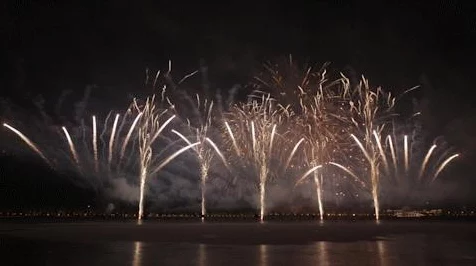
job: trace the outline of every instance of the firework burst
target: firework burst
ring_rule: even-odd
[[[379,144],[382,148],[380,151],[380,155],[385,162],[383,170],[387,177],[385,181],[386,187],[388,192],[396,192],[404,198],[410,199],[409,194],[431,186],[446,167],[457,158],[461,154],[452,152],[446,143],[438,139],[434,140],[431,145],[422,145],[413,133],[408,135],[403,133],[398,135],[394,133],[386,136],[384,142]],[[384,139],[377,136],[375,139]]]
[[[224,122],[225,134],[229,141],[229,150],[233,150],[238,160],[244,163],[243,168],[252,168],[252,171],[257,174],[258,179],[260,214],[260,220],[263,221],[266,210],[266,187],[269,177],[278,175],[275,169],[281,168],[278,166],[287,161],[291,161],[296,149],[289,153],[289,141],[286,141],[284,136],[289,133],[286,127],[289,112],[282,108],[276,107],[272,98],[263,96],[259,99],[251,99],[247,104],[235,105],[226,116],[226,121]],[[281,149],[274,149],[277,144]],[[251,165],[246,165],[248,161]],[[275,167],[271,165],[277,164]]]
[[[187,137],[177,131],[173,130],[173,132],[186,142],[187,144],[192,145],[191,140],[200,143],[193,148],[197,156],[200,170],[201,207],[201,212],[202,220],[204,220],[206,215],[206,193],[207,181],[209,177],[209,173],[212,162],[216,154],[220,158],[224,166],[228,168],[228,163],[219,147],[211,138],[213,127],[212,123],[213,107],[213,101],[209,101],[208,99],[201,100],[198,94],[196,96],[196,103],[193,107],[197,115],[196,119],[198,119],[198,125],[193,125],[189,119],[187,119],[187,126],[190,133],[191,137]]]
[[[379,194],[380,174],[379,167],[382,163],[386,167],[388,163],[384,157],[380,156],[382,149],[380,137],[389,126],[391,119],[395,114],[394,108],[396,99],[389,93],[384,91],[379,87],[374,89],[370,87],[368,81],[363,77],[361,81],[354,89],[350,89],[348,94],[349,117],[353,126],[353,130],[351,136],[363,156],[363,160],[367,162],[368,166],[363,168],[365,175],[369,176],[369,181],[372,197],[374,204],[375,218],[379,221]],[[346,88],[350,86],[348,80],[344,79]]]
[[[115,179],[124,178],[130,183],[138,186],[138,221],[143,218],[148,180],[156,176],[180,155],[188,151],[193,151],[198,162],[199,184],[201,192],[201,215],[203,220],[207,213],[207,188],[215,159],[220,159],[219,164],[223,164],[234,177],[246,184],[255,184],[259,193],[259,215],[262,222],[267,211],[268,188],[271,181],[282,179],[291,174],[294,187],[310,180],[314,183],[320,218],[324,218],[325,198],[329,184],[337,182],[337,177],[350,177],[355,182],[348,182],[369,193],[372,199],[375,218],[380,219],[380,195],[384,190],[396,187],[408,192],[415,188],[432,184],[438,177],[460,154],[452,152],[439,140],[430,145],[420,141],[416,131],[421,129],[396,131],[396,97],[380,88],[371,87],[365,77],[357,84],[353,84],[343,75],[334,80],[330,80],[324,68],[300,67],[290,57],[279,64],[268,63],[264,67],[264,71],[254,78],[253,89],[246,103],[230,104],[223,112],[220,95],[216,100],[218,107],[209,98],[196,94],[193,98],[177,87],[196,71],[175,83],[170,75],[171,65],[168,72],[164,74],[165,82],[159,97],[151,96],[142,101],[136,100],[124,111],[110,113],[106,116],[95,115],[85,119],[75,116],[76,125],[54,126],[45,122],[41,134],[19,131],[31,129],[12,122],[3,123],[4,128],[16,136],[46,163],[55,170],[72,170],[89,182],[97,192],[112,186]],[[147,71],[147,81],[156,91],[160,72],[152,79]],[[84,113],[86,104],[76,105],[77,113]],[[171,96],[166,89],[166,85],[173,88]],[[246,179],[253,172],[251,181]]]
[[[305,66],[301,68],[290,58],[281,64],[265,64],[263,72],[256,79],[254,95],[256,97],[267,92],[271,93],[281,107],[287,110],[288,117],[292,117],[295,125],[293,129],[297,134],[292,134],[296,141],[301,145],[298,167],[303,170],[304,175],[297,180],[296,186],[312,174],[315,185],[321,221],[324,217],[323,196],[323,186],[324,176],[330,174],[322,166],[336,157],[341,150],[345,147],[346,141],[344,137],[348,131],[349,123],[346,111],[343,107],[349,88],[339,79],[330,82],[326,74],[325,65],[317,70],[311,67]]]

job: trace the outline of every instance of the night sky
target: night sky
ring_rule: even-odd
[[[120,107],[129,102],[131,96],[149,93],[142,88],[146,69],[165,69],[168,60],[172,59],[174,73],[185,74],[197,69],[201,60],[210,67],[210,78],[213,88],[229,88],[235,84],[244,84],[252,75],[254,69],[264,61],[291,54],[302,62],[307,60],[317,64],[331,62],[330,69],[336,71],[352,70],[369,78],[371,83],[399,93],[418,84],[423,86],[415,96],[425,103],[424,126],[434,137],[443,135],[449,143],[462,152],[463,158],[443,177],[459,184],[448,202],[476,203],[476,181],[474,161],[476,157],[476,102],[474,96],[474,63],[476,59],[476,4],[466,1],[388,1],[376,3],[364,1],[290,1],[278,4],[274,1],[226,2],[203,3],[199,1],[119,1],[7,1],[0,6],[1,60],[1,97],[28,109],[32,99],[41,95],[47,101],[46,109],[55,103],[63,90],[73,90],[73,98],[80,99],[86,86],[93,84],[91,112],[101,112]],[[8,209],[18,205],[33,206],[54,206],[59,198],[75,206],[83,206],[90,203],[89,192],[78,188],[30,158],[20,158],[4,149],[0,166],[0,208]],[[5,136],[2,132],[0,141],[4,142]]]

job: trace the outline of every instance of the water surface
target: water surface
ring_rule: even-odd
[[[322,224],[311,222],[281,223],[189,223],[182,222],[170,223],[150,222],[140,225],[133,223],[103,222],[60,223],[0,223],[0,254],[4,265],[131,265],[135,266],[150,265],[261,265],[403,265],[476,265],[476,223],[458,222],[384,222],[378,224],[371,222],[326,222]]]

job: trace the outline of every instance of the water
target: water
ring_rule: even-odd
[[[476,223],[450,222],[384,222],[379,223],[369,222],[280,223],[259,224],[255,223],[170,223],[148,222],[140,226],[130,223],[105,222],[14,224],[0,223],[0,247],[1,265],[130,265],[134,266],[153,265],[241,265],[383,265],[476,265]]]

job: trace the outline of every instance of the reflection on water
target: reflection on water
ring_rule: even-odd
[[[377,248],[379,261],[379,265],[382,266],[389,266],[388,259],[389,254],[387,254],[387,241],[383,241],[380,240],[376,241]]]
[[[316,243],[317,248],[316,248],[318,253],[316,254],[317,260],[316,259],[317,264],[315,265],[324,266],[330,266],[330,264],[328,254],[328,242],[321,241],[321,242]]]
[[[142,262],[141,264],[142,246],[142,242],[138,241],[137,241],[135,242],[134,243],[133,260],[132,265],[135,266],[141,266]]]
[[[267,252],[268,250],[268,246],[266,245],[259,245],[259,264],[257,265],[262,266],[268,266],[268,262],[267,260],[268,256]]]
[[[207,245],[203,244],[199,244],[198,247],[198,265],[200,266],[204,266],[208,265],[207,258]]]
[[[175,265],[211,266],[215,265],[236,266],[248,265],[252,266],[295,265],[301,266],[360,265],[394,266],[403,265],[476,265],[476,241],[472,239],[457,239],[436,237],[433,235],[407,234],[385,238],[379,238],[375,240],[344,242],[323,241],[311,243],[307,245],[235,245],[180,243],[132,242],[76,242],[72,241],[58,242],[41,240],[11,239],[2,238],[0,234],[0,249],[1,265],[49,265],[53,266],[82,265],[146,266],[151,265]]]
[[[323,241],[308,245],[231,245],[146,243],[141,242],[106,244],[106,246],[92,248],[99,253],[90,252],[87,257],[89,265],[130,265],[135,266],[158,265],[194,265],[198,266],[217,265],[224,265],[228,266],[243,265],[269,266],[274,265],[298,265],[302,266],[311,265],[327,266],[334,265],[372,265],[385,266],[408,265],[434,265],[436,261],[440,265],[476,265],[476,259],[473,253],[475,247],[474,243],[460,243],[456,242],[444,244],[418,236],[410,236],[406,238],[401,238],[370,241],[348,242],[331,242]],[[75,259],[78,253],[77,246],[62,255],[70,258],[70,261],[78,263],[65,263],[61,258],[53,260],[47,260],[47,265],[84,265],[85,252],[80,250],[82,258]],[[124,253],[123,248],[124,243],[128,246],[129,252]],[[127,254],[133,261],[121,259]]]

